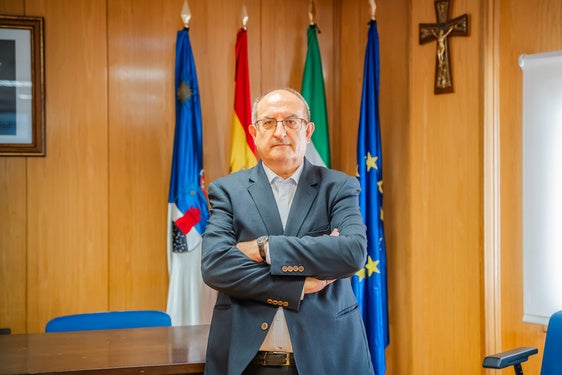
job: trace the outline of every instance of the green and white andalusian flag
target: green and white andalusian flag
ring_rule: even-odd
[[[327,115],[326,100],[321,58],[317,35],[318,30],[315,24],[309,26],[307,34],[308,42],[308,47],[302,82],[302,88],[301,93],[308,103],[311,111],[311,120],[315,125],[315,130],[312,136],[312,141],[308,146],[306,152],[307,159],[312,163],[330,168],[331,164]]]

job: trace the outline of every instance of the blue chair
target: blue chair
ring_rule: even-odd
[[[547,331],[540,375],[558,375],[562,374],[562,311],[558,311],[550,317]],[[489,368],[500,369],[513,366],[516,375],[523,375],[521,363],[527,361],[528,357],[537,353],[539,349],[531,347],[521,347],[485,357],[483,363],[483,368]]]
[[[157,327],[171,326],[171,317],[166,313],[161,311],[151,310],[133,310],[129,311],[117,311],[77,314],[57,317],[49,321],[46,326],[46,332],[62,332],[73,331],[96,330],[118,329],[127,328]]]

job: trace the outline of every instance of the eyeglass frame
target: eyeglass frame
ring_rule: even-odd
[[[273,118],[266,117],[255,121],[254,127],[263,129],[263,131],[268,132],[275,131],[279,123],[281,123],[285,131],[297,131],[301,129],[304,123],[308,124],[310,121],[306,119],[293,116],[289,116],[281,120],[277,120]],[[284,123],[291,120],[299,120],[299,126],[293,128]],[[264,127],[262,123],[266,121],[275,122],[275,125],[270,128]]]

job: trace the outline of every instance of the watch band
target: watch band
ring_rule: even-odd
[[[259,254],[263,261],[266,261],[266,258],[265,245],[268,241],[268,236],[262,236],[257,238],[257,242]]]

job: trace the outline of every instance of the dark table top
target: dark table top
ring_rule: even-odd
[[[194,374],[203,373],[209,325],[195,326],[161,327],[71,332],[28,334],[0,335],[0,374],[140,374],[170,374],[187,373]]]

